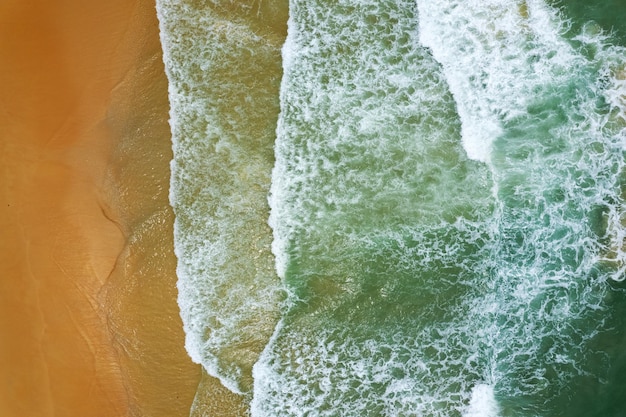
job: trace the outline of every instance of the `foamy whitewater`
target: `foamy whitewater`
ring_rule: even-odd
[[[490,0],[290,0],[287,38],[284,42],[265,19],[287,9],[279,3],[161,0],[157,2],[166,68],[169,79],[174,154],[170,198],[176,214],[175,243],[179,264],[179,300],[190,356],[231,390],[245,396],[251,416],[362,416],[487,417],[610,416],[623,414],[626,362],[623,344],[626,339],[624,171],[626,76],[626,52],[617,35],[602,25],[575,14],[578,2]]]

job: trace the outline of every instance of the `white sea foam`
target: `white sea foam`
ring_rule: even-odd
[[[499,417],[499,407],[494,394],[494,390],[492,386],[485,384],[477,384],[472,390],[469,406],[463,414],[463,417]]]
[[[416,45],[411,19],[404,19],[408,4],[359,2],[350,6],[340,1],[336,9],[294,1],[286,58],[271,201],[276,256],[281,259],[279,270],[294,290],[292,310],[255,367],[254,415],[409,415],[440,416],[463,412],[466,416],[498,416],[501,405],[494,399],[525,398],[527,408],[540,414],[542,406],[569,390],[568,381],[577,376],[594,374],[586,364],[594,354],[586,346],[604,327],[605,277],[593,278],[604,246],[596,237],[598,206],[616,220],[621,210],[618,186],[622,168],[620,128],[609,124],[610,115],[597,106],[603,93],[619,105],[619,95],[597,87],[598,68],[565,34],[566,24],[555,11],[539,1],[418,1],[421,42],[430,48],[443,70],[432,64]],[[428,87],[431,82],[444,87],[442,72],[455,100],[466,155],[490,165],[491,178],[455,155],[455,166],[472,167],[452,185],[440,174],[458,137],[457,119],[446,114],[447,92]],[[490,178],[495,182],[494,210],[490,219],[476,214],[487,208],[484,191]],[[398,114],[410,115],[413,142],[405,139]],[[481,208],[468,215],[464,197],[472,194]],[[445,211],[452,195],[457,195],[456,222]],[[400,98],[404,92],[417,107],[412,108]],[[423,177],[436,182],[431,194]],[[402,154],[402,170],[392,155]],[[584,42],[598,41],[591,32]]]
[[[272,232],[267,225],[267,194],[269,190],[275,122],[278,113],[279,37],[256,32],[249,19],[213,9],[218,3],[198,8],[192,1],[160,0],[157,5],[166,72],[169,80],[170,120],[173,136],[174,159],[171,165],[170,201],[176,216],[174,231],[175,252],[178,259],[178,300],[186,337],[186,348],[193,361],[203,365],[209,374],[220,379],[227,388],[239,393],[249,392],[252,385],[251,368],[272,333],[278,317],[282,294],[270,249]]]
[[[621,215],[623,208],[619,187],[624,165],[621,148],[624,129],[610,119],[618,119],[622,108],[620,96],[607,88],[621,59],[615,48],[605,45],[605,36],[590,26],[578,37],[568,40],[565,33],[568,25],[557,12],[539,0],[517,2],[497,0],[477,1],[418,1],[421,39],[441,64],[455,99],[463,127],[463,142],[469,156],[487,162],[491,168],[495,184],[496,209],[491,227],[492,254],[485,261],[491,265],[485,293],[475,299],[472,317],[485,323],[478,333],[483,340],[482,354],[491,358],[485,365],[486,379],[498,382],[499,397],[537,397],[538,404],[551,398],[572,377],[590,372],[582,363],[588,354],[584,345],[596,336],[604,324],[602,299],[607,290],[604,275],[596,280],[589,279],[607,248],[598,238],[598,234],[613,241],[610,257],[619,264],[622,235]],[[600,206],[610,226],[606,230],[596,216]],[[612,105],[613,111],[603,108],[603,98]],[[587,323],[579,329],[572,322]]]
[[[454,328],[465,324],[445,321],[436,325],[422,324],[437,320],[441,308],[434,305],[448,293],[454,305],[459,275],[445,274],[437,289],[425,278],[446,262],[464,271],[473,265],[469,250],[481,234],[467,221],[489,215],[490,178],[485,167],[467,159],[461,146],[460,124],[439,67],[418,43],[414,2],[366,1],[340,2],[329,7],[328,2],[292,1],[288,38],[283,48],[284,70],[270,202],[277,270],[292,291],[291,308],[254,369],[255,384],[252,411],[253,416],[300,415],[407,415],[444,416],[468,401],[470,389],[477,377],[476,364],[466,366],[460,357],[473,349],[462,342],[440,337],[444,332],[457,339]],[[412,298],[407,311],[392,313],[388,327],[367,319],[410,293]],[[375,300],[360,300],[369,268],[380,268],[383,263],[390,271],[371,284],[380,288]],[[401,276],[417,272],[410,289],[402,289],[403,283],[392,271]]]
[[[332,330],[315,329],[311,332],[295,333],[283,332],[281,336],[272,342],[271,348],[255,366],[255,393],[251,408],[253,416],[270,416],[279,413],[290,416],[327,416],[400,415],[447,416],[455,412],[454,407],[469,401],[469,388],[466,375],[453,376],[454,370],[462,369],[451,356],[452,350],[441,341],[434,340],[429,331],[419,332],[423,339],[415,339],[404,330],[387,343],[383,340],[391,334],[384,331],[371,338],[356,338],[354,332],[344,327],[334,326]],[[430,350],[442,355],[438,358],[429,358],[424,355]]]
[[[516,2],[505,0],[436,1],[418,0],[420,41],[431,49],[436,60],[441,63],[449,85],[456,101],[463,131],[463,143],[468,154],[471,158],[486,162],[490,160],[492,142],[502,133],[502,124],[524,113],[532,97],[542,88],[567,77],[571,68],[576,66],[577,62],[571,47],[560,35],[562,29],[554,15],[541,1]]]
[[[541,1],[469,0],[317,2],[293,0],[288,37],[282,51],[284,74],[270,199],[275,267],[289,288],[291,306],[254,368],[253,416],[342,415],[498,416],[501,405],[494,399],[530,398],[539,403],[567,389],[567,382],[573,375],[593,376],[587,365],[594,357],[585,344],[604,329],[604,277],[597,278],[597,263],[624,263],[621,197],[617,188],[623,168],[624,79],[618,51],[610,51],[593,26],[572,41],[564,37],[565,22]],[[250,367],[277,319],[278,292],[264,219],[271,153],[263,136],[260,154],[244,144],[264,128],[247,131],[242,120],[276,104],[248,96],[235,105],[224,98],[258,85],[258,78],[244,71],[234,78],[252,80],[244,89],[206,76],[228,73],[233,60],[247,63],[256,55],[276,59],[276,45],[243,25],[206,15],[188,16],[182,2],[171,2],[160,15],[170,90],[175,156],[171,200],[176,210],[176,252],[179,259],[179,298],[190,355],[235,392],[246,391]],[[577,42],[599,52],[593,61],[583,54]],[[257,336],[255,349],[245,349],[250,335]],[[599,109],[602,96],[611,110]],[[421,45],[429,47],[439,66]],[[613,279],[624,278],[617,267]]]
[[[281,105],[284,115],[278,121],[275,168],[272,177],[270,225],[274,231],[273,253],[276,257],[278,274],[284,276],[289,260],[287,255],[294,236],[306,229],[310,234],[314,218],[324,221],[316,222],[314,229],[319,226],[344,228],[349,221],[335,222],[351,210],[354,217],[367,210],[393,212],[393,219],[418,217],[438,221],[446,210],[447,220],[454,219],[454,213],[467,210],[468,200],[462,196],[471,194],[472,185],[462,180],[443,188],[420,186],[446,170],[462,179],[458,140],[458,122],[445,83],[441,82],[439,69],[417,44],[415,27],[407,27],[405,16],[387,14],[385,6],[365,1],[353,4],[339,3],[336,8],[354,10],[355,15],[339,13],[334,16],[315,5],[292,4],[288,39],[283,48],[283,80],[281,90]],[[414,193],[417,188],[423,194],[421,206],[402,203],[403,196]],[[442,157],[440,145],[447,142],[451,151]],[[368,49],[360,36],[380,45]],[[439,167],[428,161],[441,158]]]

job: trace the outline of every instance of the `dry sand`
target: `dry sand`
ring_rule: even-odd
[[[171,157],[167,121],[167,98],[153,1],[113,0],[107,2],[6,0],[0,4],[0,162],[1,277],[0,282],[0,413],[2,417],[25,416],[187,416],[200,375],[200,368],[189,361],[183,349],[183,335],[175,301],[175,276],[171,237],[172,214],[167,203],[168,164]]]

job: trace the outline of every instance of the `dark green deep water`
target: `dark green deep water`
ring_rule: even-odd
[[[571,0],[553,0],[548,3],[561,9],[564,15],[574,23],[574,28],[579,28],[591,21],[599,25],[605,32],[610,33],[613,41],[623,46],[626,44],[626,4],[620,0],[593,1]]]
[[[172,109],[174,152],[171,200],[177,215],[176,234],[181,312],[192,357],[233,390],[247,396],[253,416],[317,416],[614,417],[626,415],[626,234],[624,150],[626,143],[626,2],[470,0],[292,0],[289,5],[289,31],[285,45],[262,22],[262,13],[288,13],[285,5],[270,2],[244,13],[227,1],[214,3],[163,1],[159,3]]]
[[[626,416],[626,350],[626,304],[623,294],[626,289],[626,285],[622,282],[615,282],[610,285],[614,292],[607,303],[610,314],[610,331],[597,336],[592,344],[594,350],[607,352],[609,360],[601,364],[597,364],[598,368],[606,368],[606,376],[601,384],[584,377],[578,378],[575,382],[575,394],[564,402],[562,416]],[[626,46],[626,3],[619,0],[598,1],[588,2],[576,0],[564,1],[560,0],[550,3],[562,10],[563,14],[572,21],[572,33],[579,31],[590,22],[597,24],[609,37],[609,42],[623,47]],[[624,188],[624,178],[621,182],[622,191]]]

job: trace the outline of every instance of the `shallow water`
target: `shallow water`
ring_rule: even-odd
[[[363,0],[327,2],[291,0],[287,35],[263,25],[260,16],[287,16],[287,7],[263,2],[268,9],[238,8],[226,2],[208,7],[165,1],[159,3],[162,37],[169,77],[174,150],[171,201],[177,215],[175,237],[179,266],[179,301],[191,356],[233,391],[243,394],[253,416],[295,415],[388,416],[619,416],[625,401],[621,398],[624,330],[623,174],[624,158],[624,53],[620,15],[625,9],[539,1]]]

